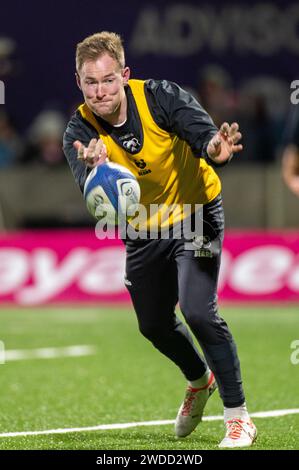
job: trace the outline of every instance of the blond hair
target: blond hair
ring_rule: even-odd
[[[84,62],[89,60],[94,61],[99,57],[106,53],[114,59],[115,59],[121,69],[125,67],[125,59],[124,50],[121,37],[117,33],[104,31],[99,33],[96,33],[86,38],[81,42],[77,44],[76,53],[76,69],[78,73],[83,66]]]

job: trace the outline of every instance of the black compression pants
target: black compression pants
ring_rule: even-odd
[[[194,250],[186,249],[185,239],[125,240],[127,254],[126,267],[126,284],[131,296],[141,332],[158,350],[169,358],[181,369],[187,380],[196,380],[204,374],[208,365],[215,375],[224,406],[231,407],[240,406],[245,400],[242,385],[240,366],[235,343],[226,323],[218,314],[217,301],[217,287],[224,227],[224,219],[221,196],[219,196],[213,201],[203,206],[203,233],[205,244],[200,248],[195,244]],[[188,326],[201,346],[205,358],[202,357],[192,339],[187,327],[174,313],[177,301]]]

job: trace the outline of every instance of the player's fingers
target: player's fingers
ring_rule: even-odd
[[[92,140],[90,143],[85,155],[86,160],[91,167],[95,166],[96,162],[97,162],[99,157],[96,151],[97,139],[92,139]]]
[[[95,148],[98,140],[95,138],[94,138],[89,142],[88,149],[90,151],[94,151]]]
[[[239,152],[243,150],[243,145],[241,144],[237,144],[239,145],[234,145],[232,149],[233,153],[235,153]]]
[[[103,150],[103,141],[100,139],[99,139],[96,144],[95,148],[95,152],[94,150],[96,156],[100,156]]]
[[[77,150],[77,158],[81,160],[84,160],[85,156],[85,146],[79,141],[75,141],[73,144],[73,145]]]
[[[242,136],[243,135],[239,132],[235,132],[237,133],[233,135],[232,138],[234,144],[235,144],[241,140]]]
[[[105,144],[103,142],[103,144],[101,152],[101,157],[104,159],[106,159],[108,156],[107,148]]]
[[[218,132],[211,140],[212,145],[215,145],[213,146],[218,147],[221,143],[221,137]]]
[[[235,134],[236,134],[239,129],[239,127],[238,123],[234,122],[234,124],[233,122],[229,128],[228,135],[232,136],[231,137]]]
[[[86,154],[86,158],[91,159],[89,158],[94,158],[95,154],[95,150],[97,142],[97,140],[96,138],[92,138],[90,142],[87,149]]]
[[[220,132],[225,135],[227,135],[229,131],[230,127],[228,123],[226,122],[225,122],[221,125],[220,130]]]
[[[73,142],[74,149],[75,147],[78,151],[79,149],[82,145],[82,143],[78,140],[77,140]]]
[[[97,165],[101,165],[101,164],[106,162],[107,160],[108,162],[108,154],[106,146],[102,141],[101,150],[100,148],[100,153],[98,154],[97,161],[96,160]]]

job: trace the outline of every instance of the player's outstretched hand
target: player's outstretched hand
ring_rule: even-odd
[[[87,148],[77,139],[73,144],[77,151],[77,158],[84,163],[90,168],[93,168],[105,162],[107,158],[107,150],[105,145],[101,139],[92,138]]]
[[[210,159],[219,164],[223,163],[232,158],[233,154],[238,152],[242,150],[243,146],[238,143],[242,137],[241,133],[239,131],[239,126],[236,122],[230,125],[226,122],[221,125],[220,129],[213,137],[210,141],[207,148],[207,152]]]

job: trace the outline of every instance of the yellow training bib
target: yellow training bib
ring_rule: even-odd
[[[173,224],[180,221],[184,216],[182,209],[183,204],[205,204],[213,200],[221,192],[221,184],[219,178],[211,166],[202,158],[195,158],[189,145],[174,134],[161,129],[155,122],[148,107],[144,89],[145,82],[141,80],[129,80],[128,85],[131,89],[141,121],[143,133],[143,145],[139,153],[131,154],[117,144],[102,128],[90,109],[84,104],[78,107],[82,117],[90,123],[97,131],[107,148],[109,160],[117,163],[126,167],[136,176],[141,188],[141,203],[147,210],[146,226],[139,227],[140,230],[155,227],[166,228],[168,224]],[[157,218],[156,206],[150,207],[152,204],[160,206],[159,217]],[[174,208],[174,212],[169,215],[169,207]]]

